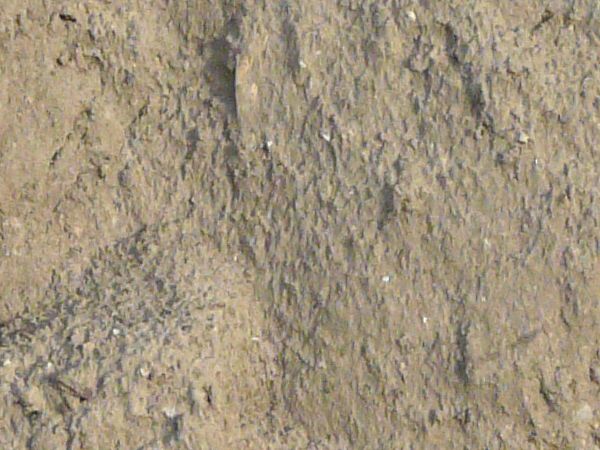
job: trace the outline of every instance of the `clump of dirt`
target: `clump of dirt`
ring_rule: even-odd
[[[0,427],[6,448],[137,448],[553,448],[591,448],[600,445],[600,308],[598,179],[600,131],[600,8],[596,2],[454,0],[445,2],[356,0],[277,2],[227,0],[40,2],[7,0],[0,14],[0,345],[5,364],[0,371],[4,404]]]

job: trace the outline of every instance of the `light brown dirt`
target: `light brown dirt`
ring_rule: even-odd
[[[548,1],[425,0],[239,1],[230,0],[80,1],[4,0],[0,11],[0,448],[490,448],[597,448],[600,444],[600,209],[598,205],[600,156],[600,6],[596,0]]]

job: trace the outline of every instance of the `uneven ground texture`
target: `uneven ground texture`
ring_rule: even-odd
[[[229,449],[233,448],[316,449],[600,449],[600,3],[595,0],[246,0],[3,0],[0,9],[0,449]]]

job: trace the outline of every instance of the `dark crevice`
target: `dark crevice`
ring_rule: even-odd
[[[470,358],[468,348],[468,336],[470,325],[468,322],[461,322],[456,329],[456,337],[458,354],[456,357],[455,373],[464,385],[468,385],[470,381],[469,370]]]
[[[236,115],[237,110],[235,90],[235,68],[232,59],[231,47],[226,37],[221,37],[211,42],[208,46],[210,56],[208,59],[206,76],[211,94],[219,100],[225,108],[226,112],[232,116]]]
[[[460,40],[454,29],[449,23],[444,26],[446,37],[446,44],[445,51],[453,67],[459,72],[471,112],[478,124],[483,125],[488,127],[492,126],[490,118],[485,114],[486,106],[485,97],[482,84],[478,78],[471,63],[465,62],[465,58],[468,48],[466,44],[460,44]]]
[[[394,199],[394,188],[388,183],[386,183],[383,188],[381,192],[380,207],[378,222],[378,229],[382,230],[385,226],[394,216],[396,211]]]

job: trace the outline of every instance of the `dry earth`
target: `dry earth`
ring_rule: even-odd
[[[121,0],[3,0],[0,9],[0,449],[229,449],[233,448],[316,449],[600,449],[600,3],[596,0]]]

